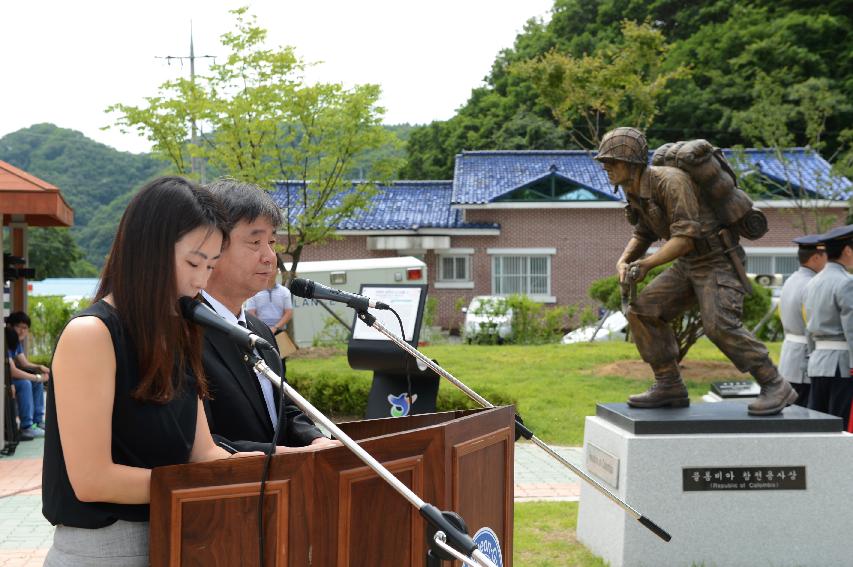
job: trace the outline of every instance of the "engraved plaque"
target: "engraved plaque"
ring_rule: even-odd
[[[588,442],[586,456],[586,467],[588,472],[598,477],[613,488],[618,488],[619,459],[611,454]]]
[[[734,491],[749,490],[806,490],[806,466],[724,467],[710,467],[683,468],[683,491]]]

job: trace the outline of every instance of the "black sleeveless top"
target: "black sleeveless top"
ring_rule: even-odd
[[[112,459],[117,464],[143,468],[186,463],[189,458],[195,435],[198,404],[194,378],[187,374],[172,401],[165,404],[145,403],[134,400],[131,396],[139,381],[138,358],[115,308],[102,299],[74,317],[94,316],[100,319],[108,329],[113,343],[116,362],[115,393],[112,415]],[[76,498],[67,473],[56,415],[56,407],[51,379],[47,397],[46,426],[43,466],[43,514],[53,524],[93,529],[107,526],[119,520],[134,521],[147,521],[149,517],[149,505],[132,505],[81,501]],[[80,407],[76,410],[86,413],[86,407]]]

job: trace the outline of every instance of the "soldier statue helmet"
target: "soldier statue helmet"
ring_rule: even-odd
[[[606,133],[600,144],[598,154],[594,159],[603,162],[610,160],[616,160],[643,165],[648,165],[648,145],[645,135],[640,130],[629,127],[620,127]]]

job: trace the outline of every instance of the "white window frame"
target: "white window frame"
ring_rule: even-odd
[[[435,288],[440,289],[474,289],[474,284],[472,271],[473,267],[472,257],[474,252],[473,249],[446,249],[437,255],[437,276],[435,284]],[[445,278],[443,267],[444,259],[452,258],[454,262],[458,259],[464,259],[465,271],[464,278],[457,278],[449,279]]]
[[[769,275],[774,276],[777,274],[787,276],[796,271],[799,267],[799,261],[796,252],[792,253],[777,253],[773,254],[767,253],[752,253],[747,249],[747,272],[753,275]],[[763,272],[759,273],[749,266],[749,259],[769,259],[772,267],[769,274]],[[780,264],[784,260],[793,261],[795,268],[792,272],[782,273]]]
[[[510,295],[503,293],[497,293],[496,289],[497,287],[496,264],[499,258],[510,257],[522,257],[526,258],[527,270],[527,288],[530,289],[530,273],[529,266],[531,258],[546,258],[546,275],[547,289],[544,294],[527,294],[528,298],[545,303],[556,303],[556,298],[552,294],[552,256],[556,254],[556,248],[492,248],[487,250],[487,253],[492,256],[491,267],[491,287],[492,295],[503,296]]]
[[[795,248],[793,252],[763,252],[755,253],[747,249],[746,254],[747,266],[746,264],[747,275],[751,277],[766,276],[771,276],[771,282],[770,287],[778,287],[782,285],[792,273],[796,272],[799,267],[799,262]],[[756,260],[759,259],[766,259],[770,261],[771,268],[768,273],[756,271],[754,265],[750,267],[750,260]],[[781,263],[785,260],[790,261],[794,269],[790,272],[783,272],[781,269]]]

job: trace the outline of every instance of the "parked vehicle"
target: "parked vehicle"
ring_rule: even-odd
[[[564,344],[571,344],[594,341],[600,341],[625,340],[627,334],[628,322],[624,315],[619,311],[614,311],[605,316],[603,319],[594,324],[578,328],[566,334],[561,341]]]
[[[499,296],[475,296],[471,301],[468,307],[462,309],[465,314],[465,318],[463,326],[463,336],[467,342],[502,342],[510,337],[512,333],[512,319],[513,315],[512,308],[508,307],[506,298]]]

